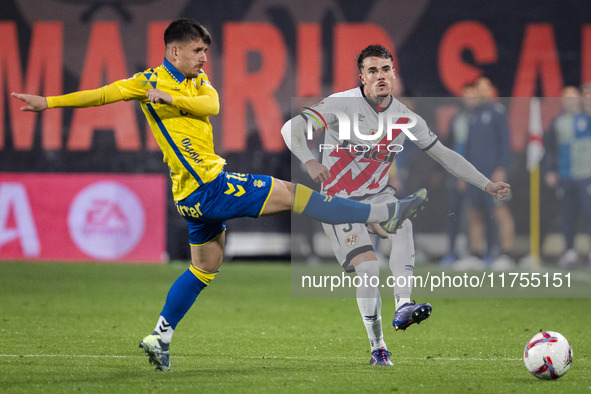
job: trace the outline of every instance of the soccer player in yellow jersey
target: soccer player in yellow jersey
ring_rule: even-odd
[[[173,195],[179,214],[185,218],[188,226],[191,255],[191,266],[175,282],[170,289],[153,333],[145,337],[140,344],[157,370],[170,370],[169,347],[173,333],[178,323],[193,304],[199,294],[214,277],[222,263],[225,240],[225,220],[238,217],[257,217],[288,210],[328,223],[380,223],[385,230],[394,233],[408,217],[414,216],[426,199],[426,191],[422,189],[408,198],[389,204],[365,204],[336,197],[326,197],[304,186],[266,176],[223,172],[225,161],[214,152],[212,128],[208,118],[219,113],[219,97],[201,69],[207,60],[206,53],[211,43],[211,36],[203,26],[194,20],[180,19],[169,24],[164,34],[166,50],[163,64],[136,74],[131,78],[117,81],[94,90],[81,91],[54,97],[49,97],[12,93],[13,97],[26,103],[20,110],[37,112],[56,107],[85,107],[103,105],[123,100],[138,100],[169,167],[173,186]]]

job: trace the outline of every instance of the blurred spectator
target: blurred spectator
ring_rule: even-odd
[[[448,175],[446,185],[446,199],[448,212],[446,218],[446,233],[448,244],[447,252],[439,263],[443,265],[448,265],[454,263],[458,260],[460,254],[456,249],[456,239],[459,233],[462,219],[467,186],[466,182],[453,176]],[[475,108],[479,105],[478,92],[476,85],[472,82],[465,85],[462,92],[462,106],[452,119],[450,125],[448,138],[444,144],[463,156],[465,156],[469,130],[469,119]]]
[[[581,211],[586,218],[587,232],[591,236],[591,121],[591,84],[583,85],[583,92],[587,91],[589,97],[586,111],[582,111],[581,92],[574,86],[565,86],[562,91],[562,102],[563,110],[554,120],[545,138],[546,153],[544,159],[545,181],[548,186],[556,189],[562,228],[567,250],[560,259],[558,264],[562,268],[570,268],[578,262],[579,257],[574,248],[574,241],[578,223],[577,218]]]
[[[583,99],[582,98],[583,104],[583,110],[587,115],[591,115],[591,82],[587,82],[581,86],[581,90]]]
[[[470,251],[471,257],[458,261],[454,267],[458,269],[477,269],[486,267],[483,260],[490,264],[492,269],[499,270],[509,269],[515,265],[514,248],[515,227],[513,217],[505,201],[496,201],[481,193],[475,187],[468,185],[467,189],[469,236]],[[509,129],[505,107],[496,101],[496,89],[490,80],[485,77],[481,77],[476,80],[475,84],[480,100],[480,105],[469,115],[469,130],[466,146],[465,156],[477,169],[494,182],[507,181],[507,168],[510,160]],[[500,242],[501,253],[497,254],[494,249],[497,244],[497,238]]]

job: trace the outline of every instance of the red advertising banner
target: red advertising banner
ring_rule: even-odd
[[[166,181],[163,175],[74,174],[38,173],[0,173],[0,260],[100,261],[157,263],[165,261],[165,227]]]

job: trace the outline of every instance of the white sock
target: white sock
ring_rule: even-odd
[[[174,332],[174,330],[166,320],[163,316],[160,316],[158,321],[154,330],[154,332],[158,333],[162,337],[162,341],[165,343],[170,343]]]
[[[380,203],[382,204],[370,204],[370,211],[369,216],[367,222],[370,223],[380,223],[386,221],[390,218],[388,208],[386,204]]]
[[[410,298],[396,298],[396,311],[401,306],[407,303],[410,303]]]
[[[379,277],[379,261],[365,261],[355,267],[357,275],[364,279],[364,283],[368,283],[366,287],[361,286],[357,288],[357,302],[368,336],[370,342],[371,350],[373,351],[382,347],[386,349],[386,345],[383,339],[382,323],[381,316],[381,305],[382,303],[378,288],[369,285],[370,278],[374,276]]]
[[[415,254],[412,227],[412,223],[408,220],[406,220],[396,234],[390,235],[392,246],[389,263],[392,274],[395,279],[394,295],[396,303],[396,310],[405,303],[410,301],[413,285],[410,277],[414,274]]]

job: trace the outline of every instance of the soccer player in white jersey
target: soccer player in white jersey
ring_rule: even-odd
[[[389,170],[404,141],[407,137],[452,174],[480,188],[499,200],[505,199],[511,186],[503,182],[492,182],[461,156],[441,143],[422,118],[410,110],[391,95],[395,77],[392,54],[382,45],[370,45],[361,52],[358,58],[360,86],[347,91],[333,94],[290,120],[282,127],[282,134],[290,150],[304,163],[311,179],[322,184],[321,193],[367,202],[395,201],[394,189],[387,185]],[[414,270],[414,247],[411,221],[407,219],[395,234],[388,234],[376,226],[355,223],[323,226],[339,262],[347,272],[355,272],[362,277],[370,278],[379,276],[379,264],[369,236],[370,231],[392,241],[389,265],[394,278],[411,276]],[[371,364],[391,366],[390,354],[383,339],[381,316],[381,298],[377,287],[366,286],[357,288],[357,301],[368,335],[372,353]],[[407,286],[394,287],[396,307],[393,323],[395,330],[402,330],[429,317],[432,308],[429,303],[417,304],[410,301],[412,286],[407,280]],[[325,132],[321,163],[315,159],[305,142],[309,124],[315,124]],[[341,130],[344,114],[350,121],[350,130]],[[414,195],[427,193],[423,188]]]

